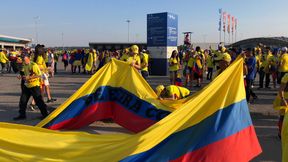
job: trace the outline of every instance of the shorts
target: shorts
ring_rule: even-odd
[[[64,66],[68,66],[68,61],[67,60],[63,60]]]
[[[47,68],[48,67],[51,67],[52,65],[52,63],[46,63]]]
[[[81,66],[82,64],[80,60],[75,60],[73,63],[74,66]]]
[[[194,72],[194,79],[199,79],[203,77],[202,73],[198,72]]]
[[[45,72],[43,75],[42,73],[42,79],[43,83],[41,83],[45,86],[49,86],[50,84],[49,83],[48,76]]]

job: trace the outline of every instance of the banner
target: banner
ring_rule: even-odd
[[[102,135],[74,132],[65,132],[49,130],[44,128],[4,123],[0,123],[0,161],[43,161],[47,162],[62,161],[82,162],[87,161],[105,162],[109,161],[113,162],[118,161],[124,162],[143,161],[176,161],[191,162],[196,161],[209,162],[214,161],[229,162],[234,161],[241,162],[245,162],[249,161],[262,152],[251,120],[245,94],[243,75],[243,66],[244,60],[241,58],[234,61],[226,70],[213,80],[210,84],[171,113],[161,120],[144,130],[136,134],[116,134]],[[135,81],[131,79],[128,84],[124,78],[130,78],[138,73],[135,69],[132,71],[130,65],[114,60],[101,70],[105,71],[106,77],[99,80],[98,83],[90,82],[85,83],[84,88],[90,92],[81,91],[75,93],[92,93],[89,87],[98,84],[102,86],[109,85],[112,89],[108,90],[113,99],[118,97],[113,88],[120,88],[123,83],[123,89],[128,91],[135,95],[138,99],[149,100],[151,105],[157,105],[163,109],[170,107],[161,106],[154,93],[147,83],[143,85],[137,81],[137,89],[134,88]],[[54,114],[39,125],[44,125],[64,110],[60,106]],[[117,76],[117,81],[108,77],[113,75]],[[129,108],[128,101],[134,100],[131,98],[125,100]],[[70,99],[78,99],[74,95]],[[132,85],[132,88],[126,87],[126,85]],[[143,107],[138,106],[139,112]],[[71,105],[67,101],[64,105]],[[121,71],[116,70],[121,68]]]

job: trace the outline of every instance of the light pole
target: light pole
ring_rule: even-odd
[[[64,51],[64,33],[63,32],[61,33],[62,39],[62,51]]]
[[[35,34],[36,40],[36,44],[38,44],[38,21],[40,18],[41,17],[37,16],[33,18],[35,22]]]
[[[128,42],[129,44],[130,31],[130,22],[131,22],[129,19],[125,21],[128,23]]]

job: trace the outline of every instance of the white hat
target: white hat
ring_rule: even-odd
[[[287,47],[282,47],[281,51],[282,50],[284,52],[286,52],[288,50]]]

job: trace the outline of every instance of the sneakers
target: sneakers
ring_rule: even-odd
[[[12,119],[16,121],[21,120],[25,120],[26,118],[26,116],[23,116],[19,115],[18,117],[15,117]]]
[[[36,111],[36,105],[30,104],[29,107],[31,111]]]
[[[49,100],[48,98],[47,103],[53,102],[58,100],[53,98],[52,98]]]

